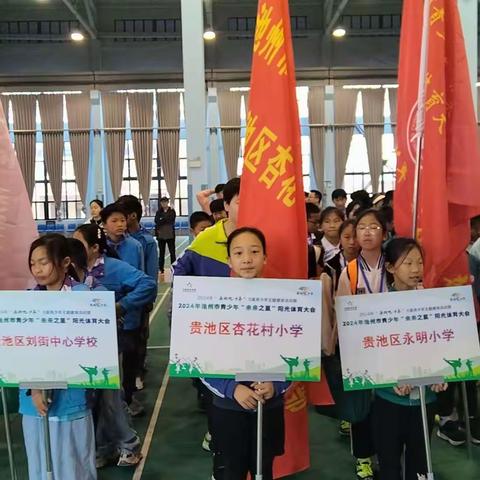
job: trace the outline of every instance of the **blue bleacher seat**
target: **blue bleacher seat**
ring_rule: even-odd
[[[56,224],[55,227],[55,231],[60,232],[64,232],[65,230],[65,228],[64,224]]]
[[[47,226],[44,224],[38,224],[37,226],[38,232],[42,233],[46,231],[47,230]]]
[[[53,224],[49,224],[47,225],[46,226],[46,231],[51,232],[55,231],[55,225]]]
[[[75,223],[69,223],[67,227],[67,232],[74,232],[76,229],[77,228],[77,224]]]

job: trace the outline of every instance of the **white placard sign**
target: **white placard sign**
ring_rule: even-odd
[[[344,389],[349,390],[395,386],[399,380],[439,377],[448,382],[480,379],[480,349],[471,286],[463,286],[367,295],[337,297],[336,306]]]
[[[170,375],[178,377],[199,377],[204,376],[230,378],[242,373],[280,374],[291,380],[316,381],[320,380],[321,337],[321,281],[224,278],[212,277],[187,277],[179,276],[174,279],[172,328],[170,354]]]
[[[0,291],[0,386],[10,387],[37,382],[56,382],[65,383],[71,388],[118,389],[120,385],[118,361],[117,332],[114,292],[98,291],[91,292],[13,291]]]

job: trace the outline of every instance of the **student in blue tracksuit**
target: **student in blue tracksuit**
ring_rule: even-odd
[[[256,433],[257,419],[255,413],[260,402],[264,405],[263,458],[263,480],[273,480],[273,458],[284,453],[284,416],[283,395],[290,382],[238,382],[228,379],[206,378],[201,379],[214,394],[211,413],[215,446],[221,454],[224,464],[223,479],[228,480],[244,480],[249,472],[253,479],[256,474]],[[260,277],[266,260],[266,242],[263,233],[255,228],[244,227],[231,232],[227,241],[227,249],[230,266],[238,277],[248,279]]]
[[[158,245],[154,238],[140,223],[143,212],[142,206],[138,198],[132,195],[124,195],[119,198],[117,202],[123,209],[126,215],[127,229],[129,235],[141,243],[144,254],[144,272],[151,277],[157,282],[159,269],[158,260]]]
[[[124,195],[119,198],[118,202],[124,210],[127,216],[127,225],[128,233],[142,244],[144,256],[145,273],[158,282],[159,265],[158,260],[158,247],[155,239],[140,223],[143,211],[142,206],[138,198],[132,195]],[[148,340],[149,336],[149,314],[153,308],[153,303],[146,308],[142,319],[142,323],[138,353],[138,368],[136,382],[136,387],[140,390],[144,388],[143,378],[144,379]]]
[[[75,231],[73,236],[84,244],[87,249],[89,276],[95,278],[108,290],[115,292],[117,314],[122,320],[119,330],[119,348],[122,354],[122,361],[124,377],[123,381],[126,403],[131,405],[135,388],[135,379],[137,363],[137,345],[138,347],[142,315],[146,306],[154,302],[157,290],[155,281],[144,273],[119,260],[105,255],[107,246],[101,229],[94,225],[82,225]]]
[[[107,236],[108,245],[113,249],[120,259],[128,263],[138,270],[144,271],[144,255],[141,243],[130,236],[127,232],[127,216],[122,206],[117,203],[107,205],[102,211],[101,215],[104,229]]]
[[[141,443],[137,432],[132,428],[129,416],[125,407],[122,390],[97,390],[93,410],[95,420],[96,454],[96,469],[115,463],[119,466],[136,466],[142,458],[140,451]],[[88,282],[91,290],[107,290],[94,276],[89,276],[87,251],[83,242],[75,238],[67,238],[70,254],[74,267],[81,282]],[[106,246],[105,236],[101,235],[104,247]]]
[[[49,418],[51,451],[54,480],[95,480],[97,476],[95,465],[95,440],[92,416],[87,400],[87,393],[85,389],[51,390],[51,402],[45,404],[41,390],[28,391],[20,389],[20,412],[23,416],[22,424],[28,463],[29,480],[46,480],[46,463],[45,459],[43,418],[48,412]],[[88,287],[75,280],[75,272],[71,265],[66,237],[58,234],[48,234],[34,241],[30,247],[29,258],[30,270],[37,284],[35,290],[56,291],[88,291]]]

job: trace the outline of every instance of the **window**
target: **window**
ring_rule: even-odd
[[[366,142],[363,132],[363,119],[362,96],[360,91],[357,98],[356,115],[356,125],[352,138],[349,151],[344,179],[343,188],[349,193],[362,189],[364,189],[373,194],[370,175]],[[384,133],[382,137],[382,152],[383,164],[382,171],[379,181],[379,191],[384,192],[395,189],[396,156],[394,146],[394,140],[390,120],[390,109],[387,89],[384,104],[384,120],[385,124]]]
[[[12,20],[14,21],[4,21],[0,22],[0,34],[9,36],[9,40],[0,40],[0,43],[40,43],[45,42],[52,43],[71,42],[69,35],[73,30],[78,30],[79,26],[79,22],[72,20],[55,20],[39,21],[37,20],[23,21]],[[31,35],[38,36],[33,39],[27,39]],[[18,35],[18,39],[14,38]]]
[[[149,203],[145,207],[144,216],[154,216],[159,206],[159,199],[163,196],[169,197],[164,177],[163,171],[159,162],[157,152],[157,141],[153,140],[153,147],[152,176],[151,182]],[[179,176],[177,185],[175,201],[170,203],[174,208],[178,216],[184,216],[188,215],[188,186],[187,173],[186,140],[181,138],[179,152]],[[134,155],[133,144],[132,139],[127,139],[125,147],[125,159],[121,195],[131,194],[140,197],[139,185]]]
[[[310,174],[311,166],[310,140],[308,122],[308,87],[296,87],[298,110],[300,119],[301,133],[302,174],[303,178],[303,183],[305,191],[309,191],[311,187],[311,178]],[[237,169],[237,174],[241,175],[243,167],[243,155],[245,143],[246,123],[246,114],[245,95],[241,105],[241,145]]]
[[[188,209],[188,195],[187,162],[186,143],[184,123],[183,104],[183,97],[181,94],[180,99],[180,129],[179,152],[179,172],[174,202],[171,199],[171,204],[175,210],[178,216],[186,216],[189,214]],[[169,197],[163,171],[160,160],[158,157],[156,132],[157,122],[157,107],[155,98],[153,111],[154,119],[154,134],[152,154],[153,158],[152,165],[152,174],[149,200],[144,212],[144,216],[154,216],[159,207],[159,199],[163,196]],[[121,195],[130,194],[140,197],[138,177],[136,168],[133,145],[131,137],[129,108],[127,108],[127,126],[125,150],[125,160],[123,172],[123,179],[121,191]]]
[[[43,140],[41,132],[41,121],[39,109],[37,104],[36,109],[36,141],[35,164],[35,182],[32,200],[32,211],[33,215],[36,220],[53,220],[57,219],[57,213],[48,175],[46,164],[44,160]],[[68,128],[66,110],[64,101],[63,115],[64,125],[64,141],[63,164],[61,205],[59,215],[61,219],[83,218],[85,215],[82,209],[82,204],[76,183],[70,144],[68,134]],[[10,109],[10,125],[13,125],[13,120],[12,109]]]

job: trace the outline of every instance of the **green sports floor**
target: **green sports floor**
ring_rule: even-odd
[[[144,442],[143,446],[144,460],[136,469],[129,468],[109,467],[99,470],[98,480],[210,480],[211,470],[211,456],[200,447],[206,428],[206,417],[197,409],[196,394],[189,380],[169,379],[166,373],[168,358],[169,330],[166,315],[166,293],[169,285],[164,284],[159,287],[159,294],[152,321],[146,387],[138,396],[146,408],[146,416],[134,420],[134,425]],[[350,452],[350,440],[338,436],[338,422],[311,411],[310,419],[311,468],[307,471],[287,478],[298,480],[355,480],[354,465]],[[473,446],[472,460],[468,458],[466,446],[453,448],[433,435],[432,446],[435,480],[480,480],[480,446]],[[11,415],[12,431],[18,480],[28,479],[21,429],[21,418],[17,415]],[[2,418],[0,429],[0,480],[10,480],[7,452]],[[181,238],[176,241],[180,252],[186,245],[185,239]]]

